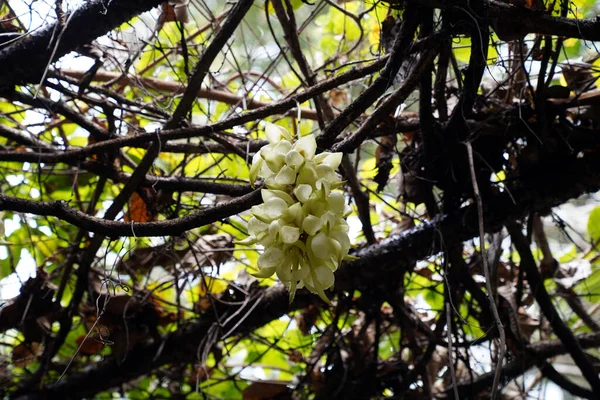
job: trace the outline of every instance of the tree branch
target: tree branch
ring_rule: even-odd
[[[217,56],[222,50],[254,2],[254,0],[238,0],[232,8],[226,20],[206,50],[201,56],[184,91],[184,94],[173,113],[172,117],[167,123],[165,127],[167,129],[177,127],[190,111],[195,100],[199,93],[204,79],[210,67]]]
[[[521,226],[515,223],[506,225],[511,237],[511,238],[521,258],[520,267],[524,269],[536,300],[545,316],[549,321],[552,327],[554,332],[564,344],[573,359],[592,388],[593,392],[600,396],[600,379],[591,362],[586,356],[571,330],[564,322],[558,313],[543,283],[543,279],[536,264],[530,249],[530,245],[521,231]]]
[[[56,23],[44,27],[39,31],[33,32],[26,37],[0,50],[0,65],[2,65],[2,74],[0,74],[0,89],[9,88],[15,85],[31,82],[38,83],[48,63],[55,61],[66,54],[80,46],[90,43],[95,39],[105,34],[136,16],[157,6],[163,2],[162,0],[91,0],[84,3],[74,12],[73,16],[67,16],[68,24],[64,27],[64,31],[53,60],[49,60],[54,44],[51,42],[55,29],[60,29]]]

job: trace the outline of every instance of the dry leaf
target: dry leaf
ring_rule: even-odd
[[[23,368],[36,362],[37,358],[42,352],[42,348],[41,343],[35,342],[23,342],[13,348],[12,353],[12,361],[14,366]]]
[[[97,335],[89,335],[86,340],[86,335],[81,335],[76,338],[76,342],[79,347],[78,355],[84,356],[88,356],[97,354],[101,351],[104,346],[104,344]]]
[[[124,218],[125,222],[146,222],[150,221],[151,217],[148,211],[146,203],[138,193],[134,192],[129,200],[129,206],[128,211]]]
[[[296,315],[296,321],[298,328],[302,333],[304,335],[309,335],[310,331],[315,324],[321,312],[320,308],[316,305],[310,305],[303,309],[301,313]]]
[[[176,21],[174,6],[168,3],[163,3],[163,13],[161,16],[161,22],[172,22]]]
[[[193,388],[198,384],[205,381],[211,377],[214,367],[209,368],[202,366],[195,366],[188,382]]]

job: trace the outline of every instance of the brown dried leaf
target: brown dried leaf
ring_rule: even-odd
[[[76,338],[76,342],[79,347],[78,355],[83,356],[88,356],[97,354],[104,348],[104,344],[97,335],[89,335],[86,340],[86,335],[81,335]]]
[[[315,324],[321,312],[320,308],[316,305],[309,305],[308,307],[304,308],[300,314],[296,315],[296,321],[299,329],[303,335],[309,335],[310,331]]]
[[[176,20],[174,6],[168,3],[163,3],[163,13],[161,16],[161,22],[175,22]]]
[[[23,342],[13,348],[12,353],[12,361],[14,366],[23,368],[36,362],[37,356],[41,355],[42,349],[41,343],[35,342]]]
[[[146,203],[138,193],[134,192],[129,200],[129,207],[124,219],[127,222],[147,222],[151,220]]]
[[[196,384],[201,383],[205,381],[211,377],[214,367],[209,368],[202,366],[194,366],[194,368],[188,382],[194,388]]]

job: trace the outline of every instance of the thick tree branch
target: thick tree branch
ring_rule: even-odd
[[[177,236],[189,230],[215,222],[246,210],[261,202],[260,189],[252,192],[228,202],[205,208],[201,211],[179,218],[163,221],[140,223],[117,222],[101,218],[93,217],[67,205],[66,202],[59,201],[51,202],[39,202],[23,199],[19,199],[0,194],[0,210],[8,210],[47,216],[55,216],[73,225],[83,229],[110,237],[137,236]]]
[[[359,250],[354,254],[360,256],[359,260],[344,263],[336,274],[336,290],[373,289],[373,285],[383,282],[392,274],[400,274],[413,262],[436,253],[443,248],[443,243],[450,238],[454,240],[466,240],[478,235],[478,217],[474,206],[468,206],[455,216],[439,216],[434,221],[419,226],[400,235],[393,236],[379,243]],[[572,164],[560,163],[564,173],[545,178],[552,180],[552,186],[537,174],[511,186],[510,191],[518,203],[514,203],[506,192],[487,202],[486,216],[486,227],[490,233],[499,229],[507,222],[523,216],[534,210],[539,211],[546,210],[580,194],[600,189],[600,157],[589,156],[582,159],[573,158]],[[175,360],[169,355],[177,356],[186,343],[193,346],[214,321],[204,319],[167,338],[162,353],[156,355],[160,346],[144,347],[129,354],[125,366],[118,366],[110,359],[80,375],[76,375],[48,390],[50,394],[70,390],[82,390],[85,394],[104,390],[147,372],[158,366]],[[295,302],[288,310],[286,291],[279,289],[269,289],[269,296],[279,290],[268,308],[257,308],[234,333],[247,332],[297,307]],[[240,204],[241,197],[230,203],[213,207],[213,211],[230,207],[235,201],[239,208],[247,209],[248,203]],[[243,200],[250,200],[253,195],[259,201],[258,192],[253,192]],[[542,166],[538,172],[547,175],[547,168]],[[506,367],[503,374],[510,374],[511,368]]]
[[[318,300],[306,292],[297,292],[294,303],[288,305],[289,295],[282,285],[266,289],[262,288],[249,295],[239,306],[239,301],[225,305],[220,302],[215,315],[205,315],[200,319],[185,326],[172,334],[167,335],[162,341],[148,346],[139,346],[129,353],[122,363],[115,357],[111,357],[79,374],[75,374],[44,390],[17,397],[21,400],[69,398],[75,393],[78,398],[88,397],[150,372],[161,365],[172,363],[192,363],[203,350],[203,339],[215,328],[219,338],[232,330],[235,335],[247,333],[294,310],[305,307]]]
[[[80,46],[90,43],[95,39],[105,34],[136,16],[157,6],[164,1],[158,0],[93,0],[82,3],[72,16],[67,16],[68,23],[64,28],[61,40],[58,45],[54,60],[49,60],[55,43],[50,43],[56,28],[56,24],[49,25],[6,47],[0,49],[0,65],[2,65],[2,74],[0,74],[0,88],[9,88],[15,85],[32,82],[36,83],[40,80],[47,65]]]

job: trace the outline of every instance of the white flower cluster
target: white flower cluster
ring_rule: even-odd
[[[348,253],[350,246],[347,223],[344,218],[349,211],[342,193],[334,190],[343,184],[334,171],[341,164],[342,154],[324,152],[316,155],[317,146],[314,135],[305,136],[294,142],[293,136],[286,130],[273,124],[267,124],[266,133],[269,143],[254,155],[250,172],[250,179],[253,183],[258,176],[264,178],[267,189],[262,189],[263,204],[251,208],[253,216],[248,223],[249,238],[240,243],[247,244],[257,243],[264,246],[264,251],[258,260],[259,271],[253,275],[265,279],[276,273],[278,277],[290,289],[290,301],[293,300],[296,289],[304,287],[328,301],[324,291],[334,284],[334,273],[343,259],[353,259]]]

